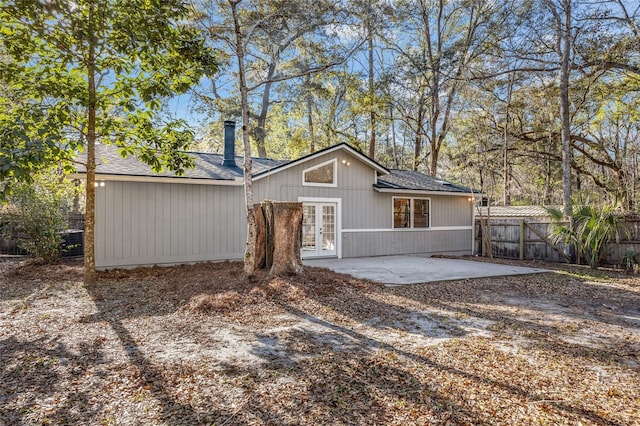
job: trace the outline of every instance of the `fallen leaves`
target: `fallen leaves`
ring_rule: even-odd
[[[81,265],[72,263],[54,266],[13,264],[0,266],[0,424],[422,424],[640,424],[640,279],[600,271],[596,277],[583,270],[565,273],[446,282],[390,288],[312,267],[299,276],[271,277],[263,273],[244,281],[240,263],[227,262],[143,269],[101,272],[97,288],[83,288]]]

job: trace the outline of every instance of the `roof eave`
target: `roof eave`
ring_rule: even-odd
[[[345,143],[340,143],[300,158],[264,171],[253,174],[253,180],[258,180],[271,175],[285,170],[313,159],[341,149],[344,149],[381,174],[384,175],[390,174],[389,170]]]
[[[409,189],[395,188],[380,188],[374,186],[374,190],[377,192],[386,193],[397,193],[421,195],[442,195],[463,196],[467,197],[471,196],[472,192],[458,192],[446,191],[424,190]]]
[[[160,176],[129,175],[96,173],[95,178],[96,181],[119,181],[134,182],[157,183],[187,184],[204,185],[235,186],[242,186],[244,183],[244,179],[240,177],[233,179],[220,179],[198,178],[179,176],[172,177]],[[85,173],[79,173],[77,172],[66,175],[69,179],[79,179],[84,180],[86,175]]]

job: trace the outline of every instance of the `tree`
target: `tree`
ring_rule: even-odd
[[[213,52],[205,46],[197,31],[184,23],[187,9],[182,0],[108,0],[97,2],[90,0],[67,1],[1,0],[0,16],[3,53],[10,59],[0,65],[0,80],[20,102],[14,107],[7,96],[0,96],[0,134],[3,138],[3,149],[0,154],[0,178],[5,179],[27,179],[29,170],[51,162],[74,159],[78,151],[86,151],[85,266],[85,285],[95,284],[95,255],[94,251],[96,143],[112,143],[118,146],[123,156],[135,154],[157,171],[165,167],[180,174],[193,161],[182,151],[190,145],[191,133],[183,121],[175,120],[160,121],[156,114],[160,108],[162,99],[186,91],[204,74],[212,74],[216,69]]]
[[[572,213],[571,200],[572,189],[571,184],[571,164],[572,160],[570,95],[570,80],[571,64],[573,60],[571,53],[573,33],[572,26],[572,0],[560,0],[558,5],[555,0],[544,0],[552,15],[555,25],[555,50],[559,60],[559,85],[560,95],[559,99],[560,109],[563,177],[563,204],[565,217],[570,218]]]
[[[246,275],[252,275],[258,266],[257,253],[258,224],[257,223],[253,200],[252,169],[252,157],[249,133],[249,116],[248,89],[246,80],[245,63],[245,47],[243,34],[238,15],[238,5],[241,0],[229,0],[229,5],[231,9],[235,39],[235,53],[238,64],[238,81],[241,97],[242,129],[242,136],[244,151],[244,161],[243,165],[245,197],[245,203],[247,211],[247,237],[244,261],[244,271]]]
[[[482,56],[487,48],[486,39],[490,38],[490,33],[498,28],[502,16],[500,6],[492,2],[437,1],[417,0],[403,2],[400,18],[406,31],[406,36],[402,37],[395,50],[410,65],[404,68],[407,72],[403,79],[416,81],[415,90],[420,97],[417,113],[415,155],[414,163],[420,163],[422,138],[428,140],[430,151],[428,152],[429,162],[428,169],[431,175],[437,175],[440,153],[450,129],[450,124],[461,87],[468,76],[470,66]]]
[[[271,105],[275,102],[274,92],[278,85],[327,70],[345,61],[352,51],[337,40],[337,35],[332,33],[332,28],[340,24],[346,15],[340,5],[328,0],[283,0],[268,2],[245,0],[236,3],[236,18],[243,44],[246,88],[250,119],[255,122],[249,130],[251,139],[260,157],[269,155],[266,144],[269,113]],[[224,83],[230,86],[222,90],[213,82],[212,92],[199,91],[200,98],[217,110],[231,116],[242,113],[238,101],[240,93],[237,63],[237,43],[234,18],[228,7],[228,2],[218,1],[203,1],[200,7],[200,21],[207,34],[210,44],[232,51],[231,58],[222,69]],[[306,55],[306,51],[313,51],[313,55]]]

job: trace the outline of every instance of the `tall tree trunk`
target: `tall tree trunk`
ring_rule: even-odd
[[[412,170],[418,170],[418,165],[419,167],[421,161],[423,124],[424,116],[423,104],[421,101],[418,107],[418,114],[416,120],[416,129],[414,151],[414,156],[412,164]]]
[[[370,133],[369,152],[369,156],[371,159],[375,159],[376,141],[376,132],[375,128],[376,124],[375,101],[374,99],[375,95],[374,81],[373,32],[371,17],[371,4],[369,1],[369,16],[367,21],[368,41],[368,81],[369,87],[368,87],[370,107]]]
[[[555,47],[560,63],[560,82],[559,86],[560,94],[561,142],[562,146],[562,161],[563,175],[562,179],[563,189],[563,212],[566,218],[571,217],[572,209],[571,192],[571,166],[572,154],[570,120],[570,101],[569,86],[571,55],[571,46],[572,30],[571,28],[572,16],[571,0],[560,0],[560,4],[559,9],[556,5],[553,0],[546,0],[547,5],[553,15],[556,26],[556,43]]]
[[[394,110],[393,105],[389,104],[389,113],[391,129],[392,139],[392,143],[393,159],[396,170],[400,168],[398,159],[397,140],[396,129],[394,115]]]
[[[572,35],[571,26],[571,0],[563,0],[563,5],[565,13],[564,30],[562,34],[561,78],[560,89],[561,104],[560,112],[562,123],[562,139],[563,161],[563,195],[564,213],[567,217],[571,216],[572,209],[571,200],[571,165],[572,155],[571,144],[570,113],[569,81],[570,71],[571,39]]]
[[[88,36],[89,40],[87,68],[88,96],[88,112],[87,133],[86,137],[87,145],[86,184],[84,247],[84,285],[93,287],[96,283],[95,246],[95,175],[96,165],[95,154],[96,132],[96,108],[97,104],[96,95],[95,45],[93,30],[91,27]],[[94,3],[90,3],[88,22],[93,22]]]
[[[503,176],[504,186],[503,201],[504,206],[511,206],[511,172],[509,154],[509,129],[510,111],[515,72],[512,72],[510,76],[507,92],[507,95],[505,109],[505,117],[503,137]]]
[[[315,152],[316,148],[316,139],[314,127],[313,116],[313,102],[312,98],[311,93],[307,93],[306,103],[307,113],[308,126],[310,141],[310,153]],[[310,78],[311,77],[307,76],[307,87],[310,88]]]
[[[258,150],[258,156],[262,158],[267,158],[266,141],[266,121],[269,107],[270,91],[273,83],[269,80],[265,83],[261,103],[261,109],[257,119],[254,134],[255,143]],[[275,66],[273,63],[269,68],[268,79],[271,79],[275,71]]]
[[[249,133],[249,110],[247,88],[245,75],[244,58],[244,46],[237,11],[237,6],[241,0],[229,0],[229,4],[231,8],[234,25],[234,29],[236,41],[236,53],[238,64],[239,83],[241,96],[242,124],[242,134],[244,150],[244,162],[243,166],[244,178],[245,202],[247,214],[247,237],[244,260],[244,271],[245,275],[249,276],[253,275],[257,266],[257,258],[256,254],[257,242],[257,226],[253,202],[252,169],[252,157]]]

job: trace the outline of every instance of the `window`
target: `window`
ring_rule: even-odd
[[[336,177],[337,162],[335,159],[307,169],[303,170],[303,185],[312,186],[337,186]]]
[[[393,202],[394,204],[394,228],[409,228],[411,223],[410,212],[410,199],[398,198],[394,198]]]
[[[430,199],[414,198],[409,198],[393,197],[393,228],[395,229],[426,228],[430,227]]]

